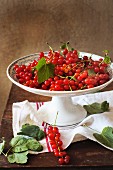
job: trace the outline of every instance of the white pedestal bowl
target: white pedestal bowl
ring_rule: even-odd
[[[41,95],[46,96],[51,96],[52,98],[52,100],[51,101],[46,103],[42,106],[40,108],[38,111],[38,114],[42,114],[43,121],[44,121],[50,124],[54,124],[56,116],[57,115],[56,125],[59,126],[71,126],[75,125],[83,120],[87,115],[87,113],[83,107],[77,104],[73,104],[72,99],[72,97],[89,93],[93,93],[99,91],[104,88],[108,85],[113,81],[112,67],[112,63],[109,68],[109,69],[111,77],[109,81],[99,86],[93,88],[81,90],[71,91],[54,91],[44,90],[27,87],[21,84],[17,81],[15,77],[15,73],[13,68],[15,64],[22,65],[20,64],[24,64],[26,65],[34,60],[37,60],[40,54],[36,53],[26,56],[25,56],[14,61],[8,66],[7,71],[7,75],[10,80],[16,85],[25,90],[32,93]],[[92,57],[92,59],[97,60],[102,57],[93,54]],[[86,56],[91,56],[91,54],[89,53],[81,52],[80,54],[81,56],[88,55]],[[57,114],[58,112],[58,116]]]

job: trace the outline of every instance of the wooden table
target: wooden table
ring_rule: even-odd
[[[67,150],[71,158],[70,164],[68,165],[64,165],[62,166],[58,165],[57,158],[52,154],[54,153],[45,153],[37,155],[29,155],[28,163],[23,165],[13,164],[8,163],[7,159],[2,155],[0,155],[0,168],[12,168],[10,169],[16,168],[16,169],[20,168],[29,169],[29,168],[33,169],[37,168],[38,169],[66,169],[64,168],[71,169],[91,169],[89,170],[98,169],[113,169],[113,152],[109,150],[106,149],[97,143],[87,140],[85,141],[79,142],[71,144]],[[5,111],[2,118],[1,125],[0,137],[5,137],[6,141],[7,141],[6,146],[7,150],[8,148],[8,144],[12,137],[13,137],[12,130],[12,104],[15,102],[19,102],[27,99],[28,100],[33,102],[40,101],[46,101],[51,100],[51,98],[33,94],[25,91],[21,89],[13,84],[11,89],[6,107]],[[113,83],[111,83],[108,87],[103,90],[113,90]]]

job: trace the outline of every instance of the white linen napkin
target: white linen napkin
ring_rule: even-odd
[[[73,97],[72,99],[74,104],[80,104],[81,106],[94,103],[94,102],[98,102],[100,103],[106,100],[108,103],[109,101],[110,111],[108,112],[100,113],[91,115],[87,117],[80,123],[75,127],[71,129],[60,129],[61,137],[62,142],[63,140],[63,148],[67,148],[72,142],[75,142],[87,139],[93,140],[93,141],[97,142],[108,149],[113,150],[112,148],[107,147],[98,141],[97,141],[93,135],[93,133],[95,133],[97,131],[101,132],[103,128],[109,126],[113,127],[113,91],[109,91],[105,92],[100,92],[92,94],[88,94],[80,96]],[[13,130],[13,134],[15,137],[20,130],[23,124],[27,123],[37,125],[41,127],[39,128],[45,129],[43,128],[45,127],[41,126],[42,122],[40,122],[41,118],[41,114],[40,117],[37,113],[37,111],[42,104],[45,104],[41,102],[37,103],[30,102],[26,100],[26,101],[21,102],[13,103],[12,109],[13,113],[13,125],[12,123]],[[46,139],[44,139],[39,142],[43,145],[44,148],[42,152],[48,152],[53,150],[49,149],[51,150],[48,150],[47,143]],[[81,126],[86,123],[88,127]],[[30,153],[37,154],[38,154],[38,152],[32,152]]]

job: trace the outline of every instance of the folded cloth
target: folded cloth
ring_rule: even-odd
[[[72,97],[73,102],[74,104],[78,104],[82,106],[84,105],[91,104],[95,102],[101,103],[102,102],[106,100],[109,104],[110,108],[109,112],[100,113],[91,115],[86,117],[83,121],[73,128],[65,129],[60,129],[61,137],[62,142],[63,140],[63,147],[64,149],[68,147],[72,142],[75,142],[87,139],[93,140],[93,141],[97,142],[108,149],[113,150],[113,149],[108,147],[104,145],[98,141],[96,139],[93,135],[93,133],[100,132],[100,134],[103,128],[108,126],[113,127],[113,91],[108,91],[106,92],[100,92],[92,94],[88,94],[79,96]],[[34,103],[26,100],[22,102],[13,103],[12,109],[13,113],[13,123],[12,125],[13,129],[13,133],[15,137],[20,130],[23,124],[27,123],[40,126],[40,128],[45,130],[47,125],[46,122],[43,127],[42,125],[42,121],[41,117],[42,116],[37,114],[37,110],[45,103],[41,102],[40,102]],[[50,147],[48,146],[48,142],[46,138],[45,138],[39,142],[44,146],[44,148],[42,152],[50,152],[52,151]],[[30,153],[37,154],[38,154],[38,152],[32,152]],[[83,126],[85,124],[88,126]]]

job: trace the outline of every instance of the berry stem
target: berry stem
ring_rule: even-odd
[[[56,126],[57,116],[58,118],[58,111],[55,118],[54,126]]]
[[[6,154],[2,151],[1,153],[6,157],[7,157],[7,152]]]
[[[52,52],[53,54],[54,51],[52,47],[50,46],[48,42],[45,43],[49,46],[49,48]]]

